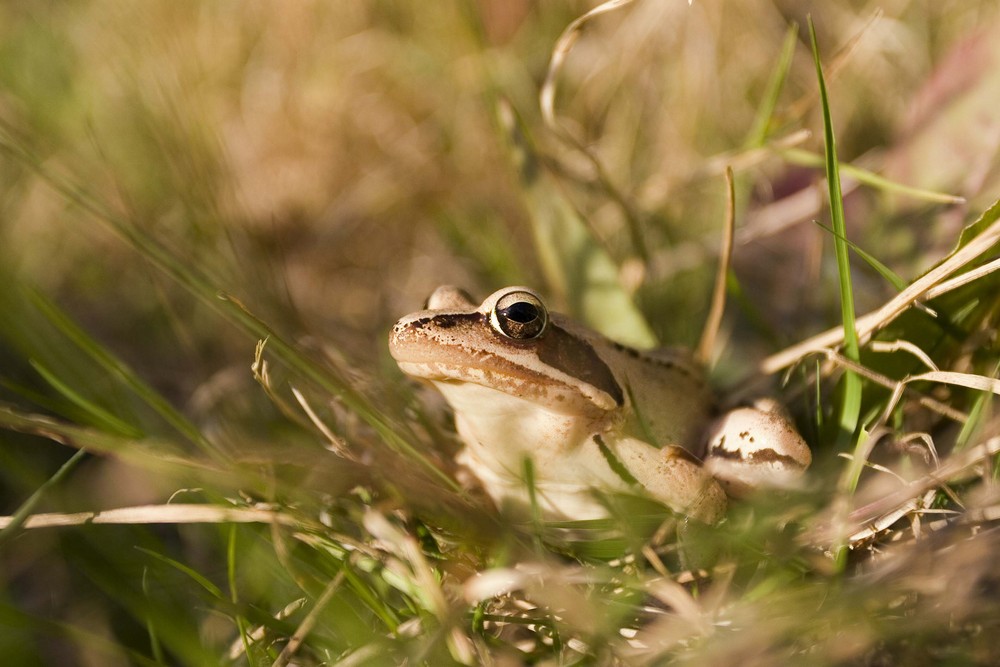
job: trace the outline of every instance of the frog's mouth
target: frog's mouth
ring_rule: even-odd
[[[544,376],[516,366],[510,372],[494,366],[488,368],[480,366],[448,363],[439,360],[407,361],[396,358],[397,363],[401,370],[408,375],[437,383],[452,385],[471,384],[536,403],[560,413],[584,413],[596,411],[603,412],[615,409],[618,405],[612,396],[586,383],[562,381],[556,377]]]

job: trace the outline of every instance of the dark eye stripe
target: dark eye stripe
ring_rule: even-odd
[[[543,363],[595,387],[611,396],[618,406],[624,405],[624,393],[608,367],[600,358],[590,344],[570,334],[556,325],[550,324],[548,334],[537,342],[537,355]]]

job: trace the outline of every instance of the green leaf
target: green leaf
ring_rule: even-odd
[[[949,257],[960,249],[966,246],[982,232],[989,227],[1000,218],[1000,199],[998,199],[972,223],[965,227],[961,234],[957,245],[953,252],[949,254]]]

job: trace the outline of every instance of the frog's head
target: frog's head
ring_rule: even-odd
[[[593,414],[614,410],[624,403],[624,392],[594,346],[602,339],[595,334],[548,310],[538,294],[526,287],[508,287],[495,292],[477,306],[468,295],[455,287],[445,286],[437,289],[429,298],[425,309],[403,317],[394,325],[389,338],[390,352],[405,374],[447,385],[475,385],[527,400],[553,411],[572,414]]]

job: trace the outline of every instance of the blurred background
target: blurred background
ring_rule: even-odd
[[[544,214],[527,194],[497,110],[505,103],[517,112],[551,181],[548,197],[562,197],[613,261],[623,286],[661,341],[692,345],[705,318],[725,207],[724,168],[736,165],[738,203],[735,290],[720,345],[720,382],[734,381],[763,355],[840,321],[829,234],[810,221],[825,220],[821,118],[805,21],[812,14],[824,63],[841,159],[893,182],[966,198],[961,204],[844,179],[850,238],[909,280],[953,247],[962,225],[997,197],[1000,88],[998,2],[969,0],[805,1],[642,0],[589,22],[557,76],[557,121],[599,164],[543,124],[537,101],[555,43],[568,24],[596,3],[512,0],[315,2],[0,2],[0,377],[4,402],[92,427],[95,405],[149,436],[171,436],[80,349],[63,317],[96,346],[110,351],[229,454],[280,444],[286,452],[308,438],[288,427],[249,373],[257,340],[193,295],[185,274],[207,291],[230,295],[269,327],[335,365],[380,409],[399,415],[406,401],[393,386],[401,379],[385,349],[385,331],[399,316],[419,308],[434,286],[451,282],[482,296],[510,283],[535,285],[562,309],[575,310],[540,264],[535,226]],[[61,619],[85,617],[102,604],[80,592],[72,570],[101,551],[70,532],[28,536],[3,554],[7,606]],[[115,458],[90,459],[42,508],[69,511],[165,501],[180,486],[179,477]],[[15,510],[72,452],[48,440],[3,430],[0,434],[0,500],[5,514]],[[882,303],[893,288],[862,262],[855,275],[859,313]],[[786,43],[792,58],[770,113],[761,116]],[[126,546],[158,537],[124,531],[101,534]],[[94,626],[117,627],[113,612],[103,610]]]
[[[169,246],[176,255],[218,273],[220,285],[272,319],[290,320],[368,362],[382,353],[373,335],[445,281],[482,293],[513,280],[537,284],[540,278],[531,243],[530,222],[494,118],[498,97],[508,98],[569,177],[570,198],[622,265],[636,256],[618,211],[577,153],[554,141],[539,123],[537,97],[554,43],[569,22],[592,6],[587,3],[482,2],[464,3],[250,3],[7,3],[3,10],[2,112],[5,123],[48,170],[68,175],[124,218]],[[767,139],[778,140],[801,128],[814,132],[801,146],[815,152],[820,144],[813,66],[803,37],[806,14],[813,11],[828,71],[841,157],[906,183],[971,197],[987,191],[996,132],[991,126],[994,4],[990,2],[858,2],[836,7],[752,0],[745,2],[641,2],[591,22],[560,75],[557,110],[563,123],[598,155],[612,183],[628,197],[641,220],[650,252],[644,289],[649,302],[702,263],[691,257],[674,269],[664,262],[690,239],[714,249],[724,208],[718,155],[743,149],[791,21],[799,24],[800,39]],[[55,296],[87,329],[188,396],[206,367],[189,355],[229,347],[213,328],[201,329],[196,319],[174,318],[192,348],[177,350],[178,333],[162,323],[164,307],[184,308],[132,250],[28,170],[4,162],[2,243],[7,271]],[[955,229],[896,223],[896,235],[882,228],[928,206],[875,191],[854,198],[851,220],[862,248],[867,227],[891,238],[882,261],[913,258],[918,239],[952,243]],[[794,168],[779,156],[757,161],[741,173],[749,183],[740,222],[754,222],[819,177],[815,169]],[[771,241],[795,249],[790,264],[768,273],[786,286],[788,274],[810,280],[810,240],[824,237],[812,224]],[[812,300],[800,293],[757,298],[758,307],[800,312]],[[748,276],[767,247],[736,252]],[[663,335],[688,333],[673,322],[653,322]],[[697,293],[683,311],[697,315],[705,296]],[[805,206],[799,217],[820,216]],[[169,348],[173,363],[159,363]]]
[[[494,116],[498,97],[508,98],[568,177],[569,197],[622,265],[635,256],[619,210],[595,182],[586,162],[540,126],[537,99],[554,43],[567,24],[593,4],[480,1],[451,3],[186,3],[5,3],[2,9],[1,117],[46,169],[70,176],[119,215],[146,230],[184,259],[217,272],[220,285],[269,317],[321,336],[366,362],[383,354],[375,334],[416,305],[439,283],[454,282],[482,295],[509,281],[539,283],[528,216]],[[628,197],[640,217],[650,256],[643,296],[657,315],[662,295],[704,263],[692,257],[672,268],[665,260],[691,239],[714,251],[724,206],[719,155],[743,149],[790,23],[798,23],[800,38],[767,140],[779,140],[802,128],[813,132],[800,146],[815,153],[821,145],[813,68],[805,35],[805,17],[812,11],[825,57],[841,157],[908,184],[988,200],[996,131],[990,121],[995,92],[994,2],[916,2],[821,4],[748,0],[743,2],[640,2],[590,23],[561,73],[556,106],[562,123],[598,155],[612,183]],[[136,253],[28,170],[4,161],[2,238],[6,271],[52,295],[90,331],[189,397],[205,370],[203,355],[232,349],[218,331],[185,312],[164,327],[165,308],[185,308]],[[868,190],[853,198],[850,220],[862,248],[870,227],[892,242],[879,255],[890,265],[938,250],[918,241],[953,242],[954,228],[898,222],[901,216],[925,214],[928,204]],[[820,290],[810,246],[825,235],[809,224],[771,237],[775,248],[738,249],[743,275],[766,274],[787,287],[789,274]],[[777,154],[740,170],[748,185],[740,223],[755,222],[820,177],[816,169],[796,168]],[[813,300],[798,290],[790,295],[751,295],[759,306],[801,313]],[[682,325],[650,317],[663,337],[691,335]],[[697,324],[705,296],[697,292],[683,308]],[[753,261],[790,260],[775,271],[754,271]],[[822,215],[800,204],[803,220]]]

